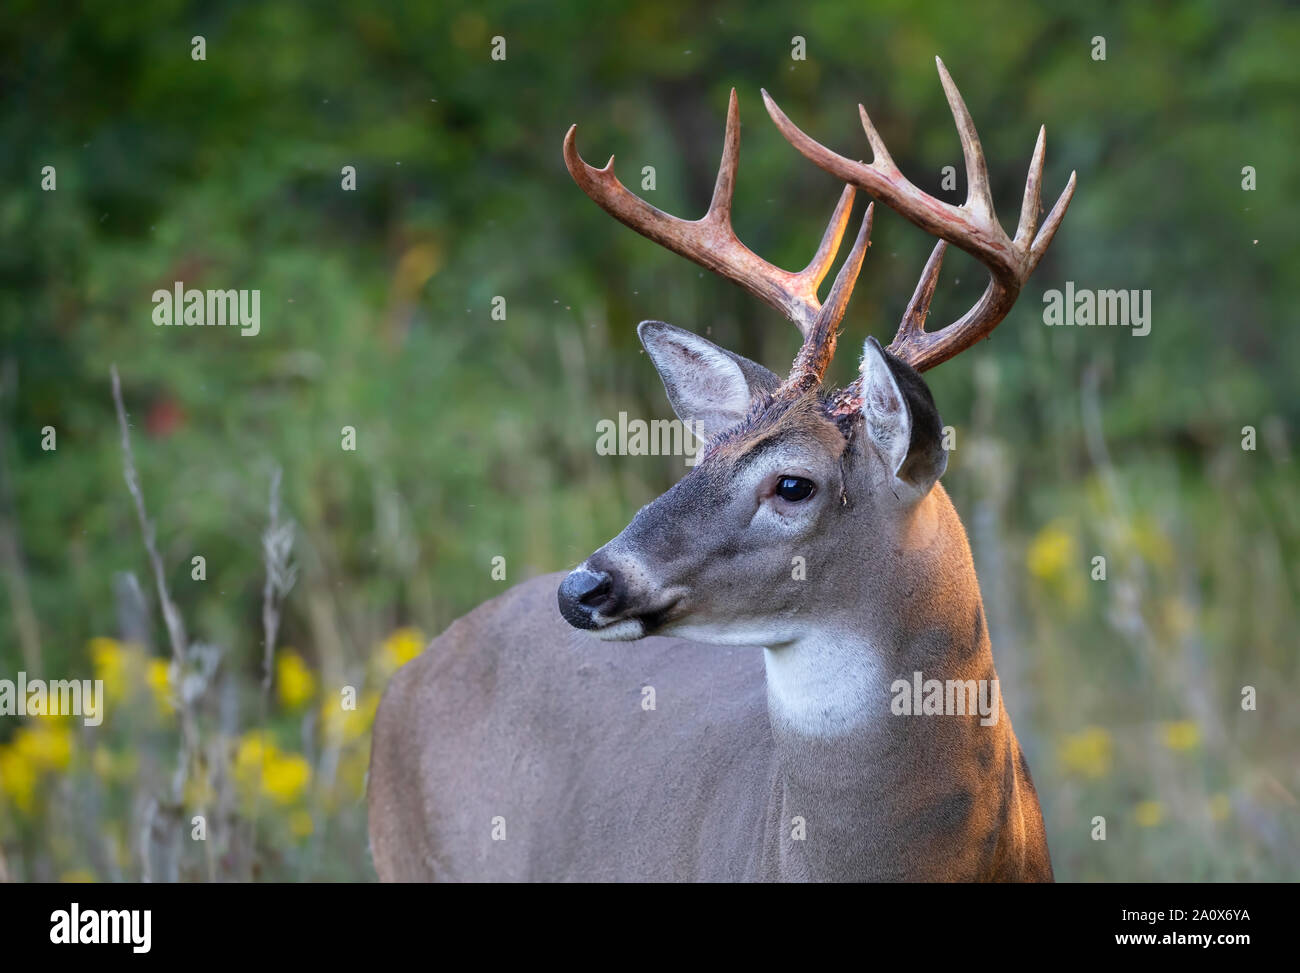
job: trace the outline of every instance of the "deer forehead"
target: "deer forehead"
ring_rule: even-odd
[[[796,453],[824,454],[832,460],[838,460],[846,446],[846,441],[838,426],[830,420],[816,396],[811,394],[792,400],[774,400],[759,404],[741,425],[719,437],[708,449],[704,460],[715,467],[738,470],[768,455],[787,456]]]

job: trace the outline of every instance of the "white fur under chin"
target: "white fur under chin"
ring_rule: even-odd
[[[602,641],[635,641],[645,636],[644,623],[638,618],[631,618],[622,620],[592,631],[593,635]]]
[[[801,641],[773,649],[764,649],[769,701],[773,714],[783,719],[800,732],[817,737],[836,737],[850,732],[879,713],[888,713],[888,696],[880,692],[880,677],[871,647],[857,640],[831,633],[813,633]]]

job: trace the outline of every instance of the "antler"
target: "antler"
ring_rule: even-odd
[[[730,95],[723,152],[712,200],[704,218],[689,222],[663,212],[629,191],[614,174],[612,155],[605,167],[597,170],[582,159],[576,147],[576,124],[569,129],[564,142],[564,158],[575,183],[595,202],[621,222],[659,244],[736,283],[787,316],[799,329],[805,340],[783,388],[796,392],[819,385],[834,351],[837,332],[869,242],[872,210],[869,206],[851,253],[841,268],[825,305],[818,300],[817,291],[834,260],[847,225],[854,196],[854,187],[846,185],[812,261],[801,272],[788,272],[758,257],[737,238],[730,220],[737,166],[740,128],[737,96],[734,88]]]
[[[1012,308],[1021,288],[1038,263],[1057,230],[1075,190],[1075,172],[1040,230],[1038,223],[1046,128],[1040,128],[1028,175],[1015,239],[1008,238],[995,214],[983,151],[968,109],[940,58],[935,61],[961,140],[967,174],[968,196],[960,208],[932,197],[906,179],[895,164],[864,108],[859,105],[862,124],[875,157],[870,164],[844,158],[813,140],[791,122],[764,89],[763,96],[769,114],[786,139],[809,160],[841,180],[861,188],[940,240],[929,258],[889,351],[921,372],[943,362],[990,334]],[[924,325],[947,243],[951,243],[971,254],[988,268],[991,279],[981,299],[960,318],[938,332],[926,333]],[[851,386],[842,405],[850,405],[856,390]]]

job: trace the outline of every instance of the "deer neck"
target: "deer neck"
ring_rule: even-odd
[[[846,561],[866,556],[876,562],[870,571],[855,572],[836,566],[833,601],[815,612],[816,621],[803,627],[789,642],[764,648],[769,705],[773,725],[785,732],[822,740],[845,737],[889,723],[891,684],[929,665],[937,678],[957,678],[975,663],[990,660],[978,585],[965,533],[943,489],[937,485],[890,536],[854,536],[878,529],[882,518],[867,512],[861,525],[845,532]]]
[[[897,539],[878,556],[890,562],[872,576],[890,579],[883,587],[864,582],[840,602],[853,607],[835,614],[789,643],[764,648],[769,712],[775,746],[774,803],[789,829],[794,818],[802,818],[809,833],[805,843],[782,841],[781,866],[815,878],[900,877],[892,868],[907,858],[909,847],[927,842],[927,820],[954,816],[961,808],[943,802],[980,799],[971,788],[997,787],[996,769],[1005,766],[1011,724],[1003,716],[977,582],[965,535],[945,495],[937,490],[912,534]],[[918,680],[974,680],[986,689],[995,722],[956,716],[911,716],[894,712],[899,680]]]

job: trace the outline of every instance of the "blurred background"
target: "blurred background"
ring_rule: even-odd
[[[1300,14],[1280,3],[1039,4],[822,0],[762,8],[719,1],[410,3],[397,6],[139,2],[65,11],[13,0],[0,33],[0,570],[0,677],[103,678],[109,709],[99,728],[73,718],[0,718],[0,867],[10,880],[371,880],[363,801],[370,721],[387,677],[457,616],[528,576],[573,566],[686,470],[680,457],[597,455],[600,419],[672,417],[633,328],[644,317],[684,326],[779,370],[789,366],[798,335],[772,310],[613,222],[570,182],[559,151],[567,126],[580,120],[579,149],[598,166],[613,152],[630,188],[655,167],[654,205],[692,219],[704,211],[717,167],[729,88],[737,88],[744,131],[734,221],[747,245],[786,268],[808,261],[840,190],[779,137],[761,106],[761,86],[812,136],[854,158],[869,154],[855,111],[864,102],[903,171],[925,190],[958,203],[966,193],[959,146],[933,62],[941,54],[979,126],[1003,223],[1013,227],[1038,124],[1048,126],[1045,206],[1078,169],[1078,194],[1051,249],[995,338],[926,375],[956,442],[944,481],[971,536],[1004,693],[1036,779],[1060,880],[1293,880],[1300,875],[1300,669],[1296,654],[1300,540],[1296,312]],[[833,372],[847,382],[866,335],[889,339],[933,241],[882,208]],[[261,331],[154,327],[151,294],[174,285],[261,290]],[[1151,331],[1044,327],[1043,292],[1075,287],[1151,290]],[[130,492],[109,378],[118,366],[135,462],[167,589],[185,628],[178,665]],[[966,255],[950,252],[931,320],[952,319],[978,296],[985,274]],[[356,167],[356,191],[341,189],[343,166]],[[57,190],[41,190],[43,166],[57,172]]]

